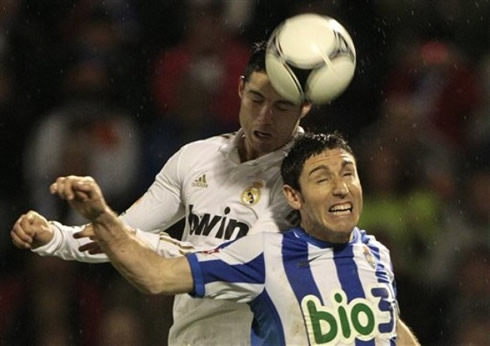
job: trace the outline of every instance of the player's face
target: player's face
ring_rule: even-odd
[[[240,124],[245,133],[244,151],[241,155],[243,160],[251,160],[276,150],[283,146],[290,140],[296,129],[299,123],[300,119],[308,113],[310,106],[306,105],[302,106],[296,105],[280,96],[273,88],[266,73],[264,72],[253,72],[247,82],[241,80],[239,86],[239,95],[241,99],[241,105],[239,114]]]
[[[301,218],[301,226],[310,234],[320,239],[334,243],[348,243],[352,230],[358,223],[362,209],[362,190],[356,167],[355,158],[343,149],[333,149],[325,151],[306,160],[299,181],[301,188],[301,192],[295,191],[297,204],[292,206],[300,210]],[[286,195],[290,201],[288,192]]]

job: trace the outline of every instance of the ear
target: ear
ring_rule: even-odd
[[[297,191],[293,188],[290,186],[286,184],[284,184],[282,189],[285,197],[290,207],[296,210],[300,209],[302,205],[302,198],[301,193]]]
[[[240,76],[238,86],[238,94],[240,98],[242,98],[245,86],[245,78],[242,74],[242,76]]]
[[[312,104],[308,102],[307,103],[303,103],[301,107],[301,114],[300,119],[304,118],[310,111],[312,107]]]

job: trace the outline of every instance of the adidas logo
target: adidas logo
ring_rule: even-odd
[[[192,186],[198,187],[207,188],[208,186],[206,179],[206,174],[203,174],[195,180],[194,181],[192,184]]]

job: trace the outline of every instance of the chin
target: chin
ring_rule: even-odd
[[[337,220],[336,222],[332,222],[330,228],[340,233],[350,233],[356,225],[357,224],[352,221],[354,220]]]
[[[342,228],[337,231],[338,234],[347,235],[345,236],[350,236],[350,235],[352,232],[353,228]]]

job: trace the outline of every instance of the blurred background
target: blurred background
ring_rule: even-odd
[[[303,12],[316,12],[334,17],[346,27],[355,42],[358,57],[355,78],[344,94],[327,106],[316,107],[303,124],[308,129],[341,130],[357,152],[365,197],[365,210],[360,224],[390,248],[397,278],[399,303],[403,319],[413,328],[423,345],[490,345],[490,168],[490,4],[488,0],[362,0],[354,1],[332,0],[158,0],[64,0],[0,0],[0,156],[2,161],[0,191],[0,345],[165,345],[171,318],[171,298],[144,296],[120,279],[110,265],[87,265],[40,257],[13,247],[8,233],[16,219],[30,208],[68,224],[83,224],[65,205],[49,195],[48,187],[55,177],[66,174],[93,175],[100,183],[110,204],[120,213],[144,192],[170,155],[186,142],[238,128],[237,82],[247,60],[251,42],[266,39],[276,25],[289,16]]]

